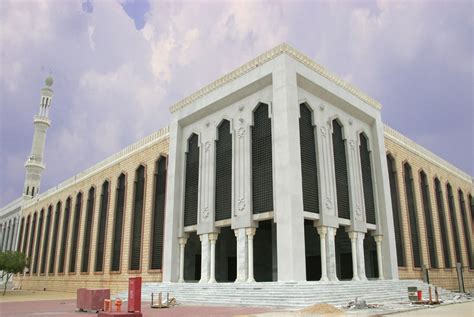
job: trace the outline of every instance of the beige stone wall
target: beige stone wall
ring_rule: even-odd
[[[434,183],[435,176],[440,180],[443,193],[443,200],[446,217],[447,234],[449,239],[451,263],[456,264],[454,238],[452,231],[451,219],[448,205],[446,183],[450,183],[452,187],[456,212],[457,224],[460,240],[465,287],[469,289],[474,289],[474,270],[469,270],[468,253],[465,236],[472,238],[472,232],[465,233],[463,225],[458,193],[459,189],[463,191],[466,204],[467,219],[469,223],[467,228],[472,228],[472,221],[467,203],[468,194],[472,194],[472,183],[452,172],[447,168],[438,165],[421,156],[411,148],[386,137],[385,141],[386,151],[394,157],[396,166],[402,218],[402,227],[406,267],[399,267],[399,274],[401,279],[422,278],[422,272],[420,268],[414,268],[413,261],[410,226],[408,217],[403,164],[408,161],[412,169],[415,197],[421,245],[420,246],[422,255],[421,263],[430,267],[429,252],[436,252],[440,269],[430,268],[430,282],[449,289],[458,289],[456,268],[444,268],[444,262],[440,229]],[[436,250],[429,250],[427,239],[426,228],[419,174],[422,169],[426,173],[429,186]]]
[[[40,209],[44,208],[46,212],[50,203],[55,207],[58,201],[62,201],[61,219],[58,232],[56,263],[54,274],[48,274],[51,244],[52,229],[54,221],[54,208],[51,223],[50,238],[46,266],[46,274],[30,274],[20,275],[15,278],[16,285],[24,289],[42,289],[75,292],[78,287],[110,287],[112,292],[126,290],[128,286],[128,277],[142,276],[144,282],[161,281],[161,271],[153,271],[149,269],[150,243],[153,201],[153,184],[155,168],[155,163],[161,155],[168,155],[168,137],[164,136],[158,141],[144,147],[114,162],[105,168],[71,185],[59,190],[55,193],[39,201],[23,210],[22,216],[26,217],[37,211],[39,216]],[[145,183],[142,244],[141,270],[133,272],[128,270],[129,266],[129,255],[135,173],[140,164],[145,165]],[[120,272],[110,272],[111,262],[112,235],[114,220],[116,190],[118,178],[122,172],[126,174],[126,182],[125,203]],[[94,273],[97,241],[101,188],[105,180],[109,181],[109,188],[110,192],[106,227],[107,231],[105,239],[104,262],[104,272]],[[92,185],[96,188],[88,273],[80,273],[81,266],[88,192]],[[68,273],[73,222],[75,210],[76,196],[80,190],[83,194],[83,199],[79,232],[75,273]],[[57,274],[60,247],[61,243],[65,204],[68,197],[72,197],[66,258],[64,267],[65,274]],[[43,238],[44,236],[45,225],[43,225]],[[36,252],[34,243],[33,254]]]

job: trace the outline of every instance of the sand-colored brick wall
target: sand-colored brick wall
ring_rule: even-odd
[[[155,164],[159,157],[168,153],[168,136],[166,135],[159,139],[143,146],[143,147],[122,159],[118,159],[104,168],[83,178],[79,181],[63,188],[43,199],[39,196],[39,201],[29,206],[22,211],[22,216],[25,217],[44,208],[46,212],[49,205],[54,205],[47,259],[46,260],[46,274],[31,274],[19,275],[15,277],[15,284],[24,289],[41,289],[75,292],[78,287],[107,287],[114,293],[128,288],[128,277],[141,276],[144,282],[161,281],[161,270],[150,270],[149,265],[151,222],[152,217]],[[145,184],[141,254],[141,269],[137,271],[129,271],[130,236],[131,232],[135,173],[140,164],[145,167]],[[111,264],[111,254],[117,182],[121,173],[126,174],[126,193],[124,215],[120,272],[110,272]],[[107,215],[104,258],[103,272],[94,272],[96,253],[99,218],[100,200],[102,185],[105,180],[109,181],[109,201]],[[91,234],[91,243],[89,259],[89,269],[87,273],[81,273],[81,267],[88,194],[89,190],[93,185],[96,189]],[[72,230],[74,225],[74,221],[76,198],[78,191],[83,193],[75,272],[69,274],[69,267]],[[58,264],[62,235],[65,203],[68,197],[72,198],[66,256],[64,274],[58,274]],[[51,247],[52,226],[54,222],[55,208],[58,201],[62,202],[61,216],[58,232],[56,261],[54,273],[48,274]],[[33,243],[34,249],[33,254],[37,251]],[[42,242],[39,251],[41,256]],[[45,228],[43,223],[43,238]]]
[[[439,268],[430,268],[429,275],[431,283],[450,289],[458,289],[457,273],[455,267],[456,261],[454,239],[451,225],[452,221],[449,209],[446,184],[448,183],[452,186],[462,257],[465,288],[474,290],[474,270],[469,270],[468,253],[468,248],[466,244],[466,235],[472,242],[472,232],[464,232],[463,220],[459,203],[458,189],[463,191],[465,199],[468,224],[468,228],[472,228],[472,220],[468,213],[467,196],[472,193],[473,183],[451,171],[449,167],[440,166],[425,158],[412,148],[396,141],[389,137],[385,137],[386,151],[394,157],[397,173],[400,203],[404,249],[406,260],[406,267],[399,267],[399,274],[401,279],[422,278],[422,268],[415,268],[413,264],[413,258],[410,227],[408,215],[403,163],[409,163],[412,170],[416,208],[419,227],[422,266],[431,267],[430,263],[429,252],[435,252],[438,260]],[[450,257],[453,268],[445,268],[440,229],[434,182],[436,177],[440,180],[443,194],[443,201],[446,219],[446,226],[450,249]],[[427,239],[427,230],[424,213],[420,179],[420,171],[425,171],[428,181],[435,242],[435,250],[429,250]]]

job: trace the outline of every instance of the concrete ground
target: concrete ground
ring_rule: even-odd
[[[431,308],[422,308],[405,304],[386,305],[383,309],[361,310],[363,311],[351,310],[340,312],[327,312],[323,314],[319,310],[307,311],[283,311],[275,309],[250,307],[228,307],[206,306],[177,306],[166,309],[151,309],[149,303],[142,303],[142,311],[144,316],[195,317],[229,317],[233,316],[246,317],[290,317],[315,316],[336,317],[349,316],[353,317],[378,316],[439,316],[474,317],[474,301],[455,304],[448,304]],[[98,316],[94,313],[75,312],[76,307],[75,294],[71,293],[32,291],[9,291],[6,296],[0,296],[0,317],[25,316],[72,316],[77,317]],[[125,303],[122,309],[127,309]]]

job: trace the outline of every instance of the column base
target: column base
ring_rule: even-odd
[[[360,278],[356,277],[354,277],[353,276],[352,281],[360,281]]]
[[[319,281],[324,282],[325,282],[329,281],[328,277],[321,277]]]
[[[251,278],[249,278],[249,280],[248,278],[246,282],[249,283],[255,283],[256,282],[255,279]]]
[[[217,283],[216,279],[214,278],[213,278],[209,280],[208,283]]]
[[[184,283],[185,282],[184,279],[180,279],[179,278],[178,283]]]

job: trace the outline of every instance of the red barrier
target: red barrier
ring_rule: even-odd
[[[422,299],[422,291],[420,290],[417,291],[418,300],[421,301]]]
[[[133,278],[129,278],[129,282],[128,303],[128,312],[141,312],[141,290],[142,278],[140,277],[135,277]]]

